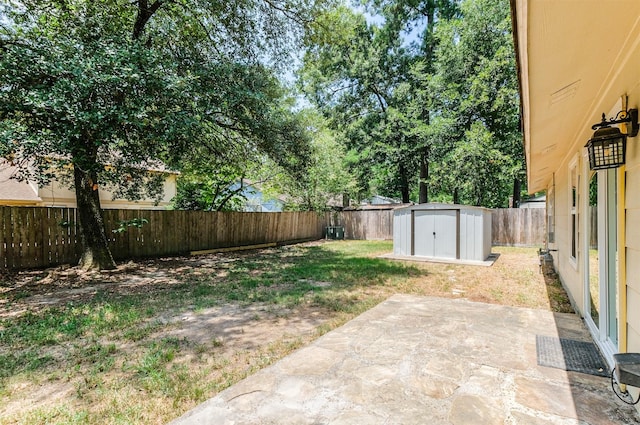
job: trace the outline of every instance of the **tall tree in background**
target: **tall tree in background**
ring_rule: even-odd
[[[405,99],[403,111],[411,123],[409,132],[413,135],[411,139],[414,143],[413,151],[419,165],[418,196],[418,203],[425,203],[429,201],[429,164],[437,158],[432,146],[435,142],[433,134],[429,129],[433,92],[423,89],[422,83],[432,75],[434,54],[437,41],[434,36],[435,29],[439,22],[449,20],[457,14],[457,5],[455,1],[449,0],[370,0],[369,4],[372,12],[381,15],[384,19],[382,30],[386,38],[408,43],[411,57],[411,69],[408,73],[407,80],[411,94]],[[409,42],[409,37],[414,40]]]
[[[427,87],[431,92],[435,93],[433,107],[436,115],[433,121],[433,130],[444,147],[443,160],[435,165],[434,176],[438,191],[449,193],[461,203],[491,207],[506,207],[514,178],[521,177],[524,171],[524,156],[519,128],[519,98],[508,2],[504,0],[466,0],[461,3],[461,13],[458,17],[441,23],[434,34],[438,45],[435,52],[434,75]]]
[[[413,185],[420,183],[420,202],[427,202],[426,186],[428,175],[429,147],[432,142],[428,129],[429,119],[428,92],[418,87],[430,71],[433,48],[433,31],[438,19],[445,19],[454,14],[456,9],[450,2],[442,0],[425,2],[405,1],[371,1],[371,10],[383,23],[368,23],[363,15],[344,6],[324,15],[311,29],[306,39],[307,48],[301,79],[306,91],[325,114],[331,118],[332,127],[345,135],[352,156],[357,158],[354,165],[363,187],[372,186],[378,191],[392,196],[398,193],[404,202],[409,202]],[[420,36],[420,43],[408,43],[407,37],[415,32]]]
[[[83,251],[80,263],[85,268],[114,268],[114,262],[107,246],[98,192],[105,185],[116,185],[116,193],[139,195],[149,164],[158,160],[177,165],[188,154],[212,156],[230,161],[247,151],[265,152],[285,168],[302,176],[308,150],[303,129],[287,110],[280,107],[283,92],[274,74],[272,64],[282,61],[303,24],[314,16],[316,5],[313,0],[244,0],[232,2],[209,0],[108,0],[97,2],[86,0],[49,1],[41,0],[24,0],[3,4],[0,28],[0,154],[21,170],[16,177],[44,182],[65,169],[72,170]],[[159,185],[145,185],[151,194],[158,193]]]
[[[328,118],[331,128],[345,135],[350,158],[356,158],[355,169],[362,187],[367,188],[372,180],[370,170],[375,170],[378,185],[397,192],[408,203],[413,165],[412,149],[403,129],[406,125],[401,106],[404,99],[397,95],[409,68],[406,53],[398,41],[384,36],[377,27],[368,25],[363,16],[344,5],[326,13],[311,26],[306,38],[306,49],[303,68],[300,74],[304,91]]]

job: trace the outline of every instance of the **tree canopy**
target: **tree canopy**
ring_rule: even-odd
[[[86,267],[110,268],[114,265],[106,244],[98,194],[101,186],[110,185],[131,197],[158,193],[159,185],[149,181],[147,169],[158,160],[175,167],[203,156],[230,163],[257,152],[268,155],[286,170],[303,177],[309,151],[306,133],[295,117],[282,103],[285,93],[275,75],[280,63],[285,62],[303,25],[315,15],[316,2],[301,0],[247,0],[232,2],[210,0],[146,1],[110,0],[98,2],[83,0],[25,0],[4,5],[0,31],[0,154],[19,167],[18,177],[46,181],[66,169],[70,170],[76,193],[78,216],[84,250],[81,262]]]
[[[364,196],[370,191],[389,196],[422,202],[433,200],[450,201],[491,207],[506,206],[513,179],[522,176],[523,156],[520,140],[517,80],[510,27],[509,7],[505,0],[372,0],[365,3],[369,14],[377,19],[368,19],[364,14],[345,6],[338,6],[315,21],[307,35],[304,65],[300,75],[301,86],[330,121],[332,128],[344,135],[352,162],[352,170],[358,177]]]
[[[242,0],[231,2],[216,0],[21,0],[0,5],[0,155],[20,170],[15,177],[43,182],[66,175],[75,188],[83,252],[81,265],[106,269],[115,266],[107,246],[98,192],[107,186],[114,194],[132,199],[160,195],[161,179],[147,170],[169,167],[183,172],[180,197],[175,201],[180,207],[212,210],[232,208],[236,180],[268,178],[270,187],[283,189],[293,208],[323,209],[342,192],[362,198],[375,194],[422,202],[433,200],[496,207],[506,205],[514,178],[522,177],[524,164],[519,124],[517,80],[507,0],[368,0],[355,7],[336,0]],[[290,90],[279,80],[300,53],[303,57],[297,85],[319,113],[296,106]]]

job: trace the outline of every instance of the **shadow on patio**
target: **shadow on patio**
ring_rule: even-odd
[[[360,424],[504,424],[638,424],[638,417],[634,409],[619,402],[608,388],[608,379],[538,365],[536,359],[536,334],[589,341],[589,336],[578,315],[430,297],[395,295],[379,305],[289,356],[226,390],[177,420],[173,424]]]

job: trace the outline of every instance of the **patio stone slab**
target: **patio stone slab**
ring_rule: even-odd
[[[567,425],[638,424],[640,417],[635,410],[619,401],[610,390],[608,379],[537,366],[535,334],[590,340],[588,332],[577,315],[470,302],[466,300],[397,295],[269,367],[231,387],[174,421],[172,425],[219,424],[366,424],[492,425],[496,424]]]

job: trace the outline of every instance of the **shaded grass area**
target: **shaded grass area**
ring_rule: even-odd
[[[327,243],[315,243],[244,253],[185,258],[163,265],[161,261],[145,263],[144,272],[133,271],[118,277],[115,285],[100,285],[100,278],[95,279],[96,290],[84,298],[71,297],[56,304],[7,317],[0,321],[0,423],[159,423],[166,422],[211,396],[370,308],[396,292],[452,297],[561,311],[569,304],[561,299],[552,305],[550,298],[562,293],[562,287],[553,293],[554,283],[537,274],[537,257],[534,249],[498,248],[502,259],[491,268],[441,264],[397,262],[376,257],[393,249],[390,241],[339,241]],[[314,314],[322,316],[322,324],[309,334],[290,334],[279,327],[266,342],[250,347],[228,345],[226,340],[214,337],[205,340],[173,335],[172,331],[188,329],[190,325],[174,319],[188,313],[205,314],[211,309],[231,304],[243,311],[261,307],[246,326],[256,326],[282,318],[296,322]],[[17,309],[32,297],[27,286],[17,291],[0,294],[8,310]],[[22,403],[20,397],[39,388],[49,388],[51,394]],[[136,279],[148,282],[144,288],[129,291],[122,289]]]
[[[198,311],[228,303],[271,305],[289,313],[302,305],[326,312],[327,317],[341,313],[351,317],[382,301],[378,297],[365,299],[352,292],[358,288],[381,285],[392,278],[404,278],[423,273],[411,266],[378,259],[376,255],[389,249],[388,243],[373,242],[365,244],[330,244],[290,247],[235,256],[182,270],[176,282],[161,289],[124,295],[116,289],[98,290],[91,298],[26,313],[0,321],[0,397],[11,397],[16,381],[24,380],[72,383],[75,400],[90,402],[99,393],[105,394],[131,387],[152,397],[169,398],[176,407],[185,402],[191,406],[245,376],[248,370],[254,370],[298,347],[303,340],[276,341],[274,346],[265,346],[255,359],[251,353],[239,353],[235,357],[246,357],[240,371],[225,367],[236,359],[225,359],[215,354],[224,348],[220,342],[212,341],[206,344],[195,344],[186,339],[158,338],[162,332],[177,326],[159,318],[163,316],[175,316],[187,311]],[[94,409],[90,407],[81,411],[53,409],[48,411],[63,422],[100,422]],[[202,385],[194,384],[194,374],[204,379],[218,369],[222,371],[217,378]],[[22,417],[19,421],[34,423],[52,420],[46,416],[36,418]],[[28,298],[22,289],[16,298],[7,297],[7,304]],[[111,409],[107,416],[117,422],[118,412]],[[317,332],[326,332],[331,326]]]

